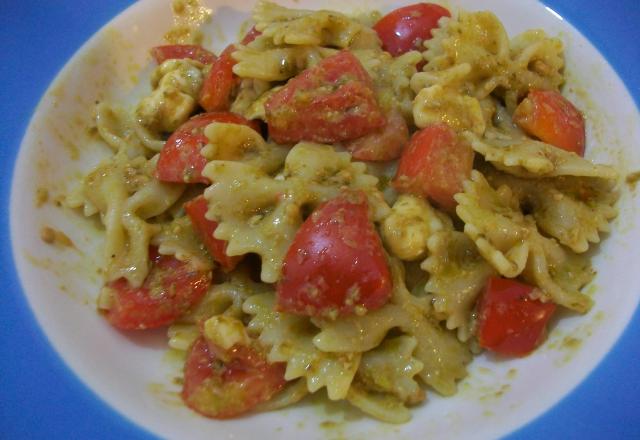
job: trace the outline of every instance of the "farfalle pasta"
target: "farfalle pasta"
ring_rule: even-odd
[[[257,4],[254,10],[253,17],[256,23],[256,29],[261,32],[265,37],[269,38],[277,45],[285,44],[315,46],[325,46],[345,48],[351,45],[360,33],[373,32],[355,20],[335,11],[317,11],[291,10],[273,3],[262,1]]]
[[[272,362],[286,362],[286,367],[285,379],[290,380],[301,378],[306,378],[308,391],[313,393],[326,386],[329,399],[334,400],[344,399],[347,395],[352,381],[359,366],[362,352],[329,352],[318,349],[313,342],[313,338],[319,330],[307,319],[274,311],[275,299],[273,294],[264,294],[260,296],[253,296],[244,303],[243,310],[247,313],[254,316],[248,326],[249,331],[259,334],[258,339],[266,346],[271,348],[266,358]]]
[[[427,245],[429,252],[429,257],[422,262],[421,267],[430,275],[424,289],[427,293],[431,295],[434,313],[437,318],[446,322],[446,329],[456,329],[459,340],[467,341],[473,334],[473,311],[477,298],[484,288],[489,277],[495,274],[495,270],[480,254],[477,248],[471,239],[463,233],[450,229],[445,231],[435,232],[428,240]]]
[[[520,137],[515,139],[509,136],[505,136],[500,133],[481,139],[471,132],[467,132],[463,134],[474,150],[480,154],[497,168],[517,176],[526,177],[554,177],[561,176],[594,177],[616,181],[617,173],[611,166],[595,164],[575,154],[542,142]]]
[[[426,50],[423,54],[426,61],[425,72],[438,72],[458,66],[468,66],[465,71],[455,82],[459,84],[465,92],[473,94],[478,98],[482,98],[490,94],[497,86],[507,84],[510,64],[508,36],[502,24],[494,14],[488,11],[476,12],[461,12],[455,18],[443,18],[439,28],[433,31],[433,38],[425,42]],[[460,74],[461,70],[454,73]]]
[[[576,253],[586,252],[592,243],[600,243],[600,234],[610,232],[609,221],[616,216],[617,212],[613,205],[617,198],[611,180],[596,178],[559,177],[544,179],[525,179],[494,171],[488,176],[493,185],[506,185],[512,188],[521,205],[526,205],[531,214],[534,218],[539,229]]]
[[[616,215],[616,169],[585,159],[584,116],[559,92],[565,80],[562,40],[532,29],[510,39],[498,17],[490,11],[455,11],[424,3],[410,6],[402,20],[418,20],[409,36],[396,32],[397,15],[352,16],[343,12],[293,9],[258,0],[252,16],[253,26],[244,38],[217,55],[203,47],[200,30],[181,23],[166,34],[175,43],[156,47],[151,52],[157,65],[149,76],[151,91],[133,106],[102,101],[96,105],[96,129],[111,154],[85,175],[66,199],[66,206],[98,218],[104,228],[104,286],[98,297],[98,309],[114,327],[128,332],[167,326],[169,346],[185,355],[182,397],[186,405],[204,416],[221,419],[293,405],[309,394],[325,392],[330,400],[344,400],[370,416],[391,423],[405,423],[431,390],[445,396],[454,395],[475,353],[484,348],[503,356],[526,356],[544,341],[544,328],[557,306],[585,314],[596,300],[582,291],[595,274],[589,259]],[[200,18],[205,11],[195,2],[178,2],[180,8],[194,8]]]
[[[459,204],[456,211],[465,224],[464,232],[475,241],[479,251],[485,258],[501,275],[510,278],[523,274],[525,279],[529,280],[539,287],[557,303],[576,311],[585,313],[590,307],[593,300],[575,289],[565,290],[553,280],[553,271],[564,272],[562,267],[570,258],[567,250],[563,249],[555,240],[542,236],[537,227],[534,218],[526,215],[521,211],[518,199],[506,184],[493,189],[481,173],[474,170],[470,181],[465,182],[465,191],[455,196]]]

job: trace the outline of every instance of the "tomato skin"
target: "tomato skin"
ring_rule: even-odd
[[[177,45],[168,45],[153,47],[150,52],[155,61],[159,64],[169,59],[192,59],[198,61],[203,64],[212,64],[217,58],[214,54],[198,45]]]
[[[246,45],[250,43],[255,40],[258,36],[262,35],[262,33],[261,32],[257,30],[255,26],[253,26],[247,33],[241,41],[241,45]]]
[[[370,311],[387,303],[391,293],[391,279],[381,242],[368,215],[366,196],[361,192],[342,194],[318,207],[306,220],[297,233],[285,257],[282,272],[282,277],[277,286],[277,306],[279,310],[301,315],[331,317],[343,316],[355,313],[358,306]]]
[[[513,280],[493,277],[488,282],[484,294],[479,303],[478,322],[478,338],[481,346],[498,354],[509,356],[524,356],[532,352],[544,339],[546,332],[546,325],[557,307],[554,303],[543,303],[530,297],[533,287]]]
[[[242,259],[244,256],[228,256],[226,250],[228,242],[224,240],[216,239],[213,235],[218,226],[217,222],[209,220],[205,217],[208,208],[206,199],[201,195],[186,203],[184,206],[186,212],[213,259],[227,272],[232,271]]]
[[[445,8],[439,5],[430,3],[419,3],[395,9],[391,12],[380,19],[373,27],[382,41],[383,48],[393,56],[397,56],[414,49],[423,50],[421,43],[426,40],[432,37],[432,29],[438,27],[438,20],[444,16],[449,17],[451,16],[450,12]]]
[[[205,158],[200,154],[200,150],[209,142],[204,133],[204,128],[212,122],[234,123],[246,125],[260,133],[260,127],[257,121],[250,121],[239,115],[228,112],[211,112],[197,115],[188,120],[171,135],[160,153],[155,175],[160,181],[178,183],[210,183],[208,179],[201,174],[203,169],[207,162]]]
[[[431,199],[442,208],[450,212],[455,211],[456,203],[452,196],[463,190],[463,182],[470,177],[473,166],[474,152],[470,147],[459,140],[454,130],[444,123],[434,123],[415,133],[402,153],[396,174],[392,183],[396,190],[403,193],[410,193]]]
[[[353,158],[357,160],[366,161],[388,161],[397,159],[401,155],[402,151],[409,139],[409,130],[405,120],[399,111],[394,109],[387,114],[385,125],[381,129],[357,139],[349,141],[345,144],[346,149],[351,152]]]
[[[585,123],[582,115],[571,102],[562,96],[559,92],[551,90],[532,90],[516,109],[513,116],[513,121],[528,134],[536,137],[545,142],[570,152],[584,156],[585,144]]]
[[[233,44],[226,47],[217,59],[213,63],[205,79],[198,99],[200,106],[204,108],[207,112],[217,112],[229,110],[231,102],[231,96],[239,80],[232,70],[236,63],[231,54],[237,49]],[[253,26],[242,40],[241,44],[245,45],[250,43],[262,33]]]
[[[371,79],[355,56],[347,51],[342,51],[323,60],[315,66],[307,69],[289,81],[284,88],[273,94],[265,104],[266,116],[270,135],[277,143],[293,143],[303,140],[326,143],[331,143],[359,138],[384,126],[385,119],[377,103]]]
[[[185,364],[182,397],[186,405],[197,412],[207,417],[219,419],[226,419],[236,417],[251,410],[260,403],[270,400],[286,383],[284,377],[285,363],[269,364],[263,354],[251,347],[243,346],[232,346],[232,358],[228,363],[222,363],[203,336],[194,342],[190,349]]]
[[[232,70],[236,62],[231,56],[235,49],[235,45],[229,45],[212,64],[208,73],[203,82],[198,101],[201,106],[208,112],[220,112],[229,110],[231,100],[231,96],[237,83],[237,79]]]
[[[149,252],[152,265],[150,272],[140,288],[131,287],[127,280],[122,278],[107,284],[113,294],[111,307],[105,314],[108,321],[116,328],[127,330],[139,330],[162,327],[172,323],[200,301],[208,289],[211,281],[211,276],[209,272],[196,270],[187,263],[178,260],[171,256],[158,255],[156,247],[151,247]]]

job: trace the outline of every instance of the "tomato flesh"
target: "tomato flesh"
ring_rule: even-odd
[[[182,397],[188,407],[207,417],[219,419],[233,418],[249,411],[260,403],[270,400],[286,383],[284,377],[285,363],[269,364],[261,353],[251,347],[241,346],[232,347],[232,359],[224,364],[209,346],[204,337],[199,337],[190,348],[185,364]]]
[[[321,205],[308,217],[298,231],[285,257],[281,279],[277,286],[277,302],[279,310],[302,315],[328,317],[332,318],[378,308],[387,302],[391,293],[391,278],[380,240],[368,215],[368,206],[365,195],[361,192],[344,194]]]
[[[546,332],[546,326],[556,308],[556,304],[543,302],[530,298],[534,287],[512,280],[495,277],[491,277],[488,282],[483,296],[480,301],[478,317],[478,338],[481,346],[496,353],[509,356],[525,356],[534,350],[544,339]]]
[[[210,69],[203,82],[198,101],[201,106],[208,112],[220,112],[229,110],[233,91],[237,83],[237,79],[232,70],[236,62],[231,56],[235,49],[235,45],[229,45],[212,64]]]
[[[122,278],[107,284],[112,294],[112,305],[105,313],[107,320],[115,327],[128,330],[138,330],[161,327],[171,324],[200,301],[208,289],[211,281],[211,274],[207,271],[196,270],[188,263],[182,262],[171,256],[158,255],[156,247],[151,247],[149,252],[152,265],[150,272],[140,288],[136,288],[131,286],[126,279]]]
[[[229,45],[212,64],[210,69],[204,80],[198,101],[201,106],[208,112],[217,112],[229,110],[231,102],[231,98],[239,79],[233,72],[233,68],[237,62],[232,58],[232,54],[236,49],[235,45]],[[242,40],[241,44],[245,45],[250,43],[262,33],[253,26]]]
[[[198,45],[165,45],[152,48],[150,52],[155,61],[159,64],[169,59],[192,59],[198,61],[203,64],[212,64],[217,58],[214,54]]]
[[[250,121],[239,115],[228,112],[213,112],[194,116],[175,131],[166,142],[160,154],[156,170],[156,176],[160,181],[179,183],[210,183],[208,179],[202,175],[202,171],[207,162],[204,156],[200,154],[201,149],[209,142],[204,133],[204,128],[212,122],[232,123],[246,125],[260,133],[260,127],[257,121]]]
[[[226,250],[228,242],[224,240],[216,239],[214,233],[218,226],[218,223],[207,219],[205,215],[208,209],[207,202],[204,196],[198,196],[184,205],[185,210],[195,228],[213,259],[221,266],[224,271],[228,272],[234,269],[238,263],[242,260],[243,256],[228,256]]]
[[[545,142],[570,152],[583,156],[585,148],[585,123],[582,115],[571,102],[562,96],[559,92],[551,90],[532,90],[516,109],[513,116],[514,122],[518,125],[528,134],[536,137]]]
[[[450,17],[451,15],[447,9],[437,4],[425,3],[420,3],[396,9],[379,20],[373,27],[382,41],[383,49],[395,56],[399,55],[414,49],[423,50],[422,42],[432,37],[432,30],[438,26],[438,20],[443,17]]]
[[[409,132],[408,127],[401,113],[397,110],[392,110],[387,116],[385,125],[381,129],[357,139],[348,142],[344,145],[351,153],[353,158],[357,160],[368,161],[388,161],[397,159],[401,154],[404,147],[407,143],[409,139]]]
[[[293,143],[303,140],[316,142],[331,143],[355,139],[381,128],[385,123],[385,119],[377,103],[371,79],[355,56],[347,51],[342,51],[323,60],[315,66],[307,69],[288,82],[286,86],[271,96],[265,104],[266,116],[270,135],[277,143]]]
[[[452,196],[463,190],[463,182],[470,177],[473,166],[474,152],[470,147],[459,140],[454,130],[444,123],[436,123],[423,128],[412,136],[407,147],[403,151],[393,183],[397,191],[404,193],[410,193],[429,198],[442,208],[450,212],[455,210],[456,203]]]

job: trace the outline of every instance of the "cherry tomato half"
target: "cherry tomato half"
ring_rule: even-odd
[[[456,203],[452,196],[463,190],[463,182],[470,177],[473,165],[474,153],[471,147],[461,142],[454,130],[444,123],[435,123],[424,128],[414,134],[402,154],[393,184],[397,191],[404,193],[410,193],[429,198],[442,208],[450,212],[455,210]]]
[[[431,38],[432,29],[438,26],[439,19],[443,17],[450,17],[450,12],[440,5],[429,3],[420,3],[396,9],[383,17],[373,27],[379,36],[382,42],[383,48],[393,56],[397,56],[414,49],[423,50],[422,42]]]
[[[527,133],[538,138],[543,141],[557,147],[583,156],[585,148],[585,123],[582,115],[571,102],[562,96],[559,92],[551,90],[532,90],[524,100],[519,104],[514,113],[513,120]]]
[[[273,364],[268,363],[262,354],[250,347],[239,347],[234,349],[233,358],[227,363],[222,362],[213,352],[204,338],[200,336],[190,348],[185,364],[182,397],[186,405],[204,416],[219,419],[232,418],[251,410],[260,403],[270,400],[286,383],[284,378],[285,364],[281,363]]]
[[[379,308],[386,303],[391,294],[392,283],[380,239],[369,217],[366,196],[361,192],[344,194],[321,205],[308,217],[298,231],[286,255],[282,271],[282,278],[277,286],[277,303],[280,310],[292,313],[313,316],[335,317],[355,313],[358,307],[363,311]]]
[[[380,128],[385,124],[385,119],[378,105],[372,86],[372,80],[355,56],[350,51],[342,51],[329,57],[290,80],[285,87],[273,94],[265,104],[266,116],[270,135],[277,143],[293,143],[303,140],[316,142],[331,143],[359,138]]]
[[[524,356],[530,353],[544,340],[546,326],[556,307],[554,303],[546,303],[530,298],[534,287],[509,279],[494,277],[489,279],[484,294],[480,301],[478,315],[478,338],[481,346],[499,354],[510,356]]]
[[[158,255],[156,247],[151,247],[149,252],[152,268],[140,288],[132,287],[126,279],[121,279],[108,283],[106,287],[111,290],[111,306],[105,313],[107,320],[115,327],[128,330],[138,330],[161,327],[172,323],[200,301],[208,289],[211,281],[211,272],[197,270],[188,263],[180,261],[171,256]]]

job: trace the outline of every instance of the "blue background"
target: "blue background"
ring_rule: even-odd
[[[0,117],[0,200],[4,209],[0,217],[0,242],[5,243],[0,259],[2,286],[0,310],[0,438],[151,438],[147,432],[118,415],[80,382],[52,348],[36,322],[20,289],[10,251],[8,212],[10,187],[16,153],[33,111],[48,85],[74,52],[105,23],[131,4],[132,0],[75,0],[71,1],[31,0],[16,1],[0,0],[0,38],[4,55],[0,64],[0,82],[1,88]],[[637,368],[640,358],[640,317],[638,311],[616,345],[586,381],[549,411],[511,435],[514,439],[535,438],[640,438],[640,373]],[[549,0],[544,2],[580,30],[605,56],[621,77],[633,95],[637,105],[640,101],[640,0]],[[541,388],[545,385],[543,378],[539,378]]]

